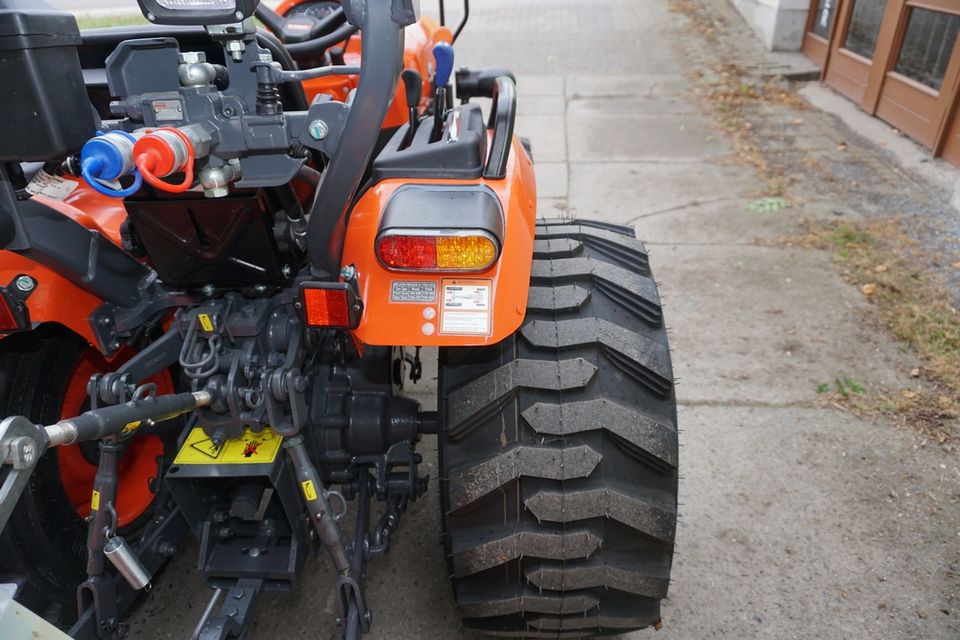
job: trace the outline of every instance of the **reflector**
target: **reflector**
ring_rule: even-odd
[[[18,331],[25,329],[29,323],[27,308],[25,304],[14,299],[10,292],[5,287],[0,287],[0,333],[6,333]]]
[[[16,331],[20,328],[17,321],[16,317],[10,308],[6,296],[0,296],[0,332],[9,332]]]
[[[349,304],[347,290],[343,288],[332,289],[328,288],[305,288],[302,291],[306,321],[309,326],[320,327],[350,327]]]

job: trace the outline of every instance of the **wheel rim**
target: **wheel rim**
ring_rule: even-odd
[[[118,463],[118,488],[116,506],[119,527],[123,527],[133,522],[147,511],[155,496],[152,486],[156,480],[158,469],[157,459],[163,455],[164,447],[162,440],[157,435],[131,438]],[[61,482],[68,499],[80,517],[85,519],[90,513],[91,494],[97,467],[90,450],[85,451],[80,444],[58,447],[58,460]],[[112,363],[108,363],[95,349],[88,349],[80,357],[70,377],[61,403],[60,418],[64,419],[80,415],[87,407],[87,384],[92,374],[110,372],[133,354],[123,354]],[[169,372],[164,371],[149,380],[157,384],[157,394],[174,392]]]

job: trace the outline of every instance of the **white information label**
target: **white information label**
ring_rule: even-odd
[[[445,312],[443,316],[441,328],[441,333],[458,334],[468,334],[485,335],[489,333],[489,312]]]
[[[443,296],[440,332],[447,334],[476,335],[489,335],[491,331],[491,288],[490,281],[462,280],[444,280],[443,285]]]
[[[62,201],[68,197],[78,186],[78,182],[53,175],[41,170],[35,176],[27,186],[25,190],[32,195],[38,195],[55,200]]]

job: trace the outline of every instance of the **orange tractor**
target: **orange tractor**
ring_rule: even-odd
[[[375,605],[364,594],[367,562],[388,552],[403,511],[429,487],[416,446],[424,438],[438,438],[440,506],[453,589],[465,626],[501,637],[583,637],[657,625],[670,574],[676,518],[677,436],[673,377],[659,299],[644,249],[629,228],[600,222],[538,219],[532,155],[516,135],[517,82],[504,68],[455,69],[453,45],[470,12],[454,30],[420,14],[418,0],[287,0],[275,12],[252,0],[138,0],[149,26],[79,31],[74,18],[33,1],[0,0],[0,65],[8,95],[0,105],[0,409],[0,580],[15,584],[17,600],[76,638],[123,638],[125,612],[189,535],[199,542],[198,568],[214,591],[194,638],[245,638],[262,591],[296,589],[312,555],[323,549],[335,570],[340,636],[353,639],[369,630]],[[426,355],[438,358],[437,411],[425,411],[400,391],[420,380]],[[473,98],[490,98],[486,115]]]

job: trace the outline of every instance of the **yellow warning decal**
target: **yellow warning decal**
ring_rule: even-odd
[[[309,501],[315,500],[317,497],[316,491],[313,482],[309,480],[301,481],[301,486],[305,497]]]
[[[138,421],[133,421],[126,424],[122,430],[121,434],[129,433],[139,428],[143,421],[137,420]]]
[[[198,319],[203,330],[207,332],[214,332],[214,325],[211,318],[209,314],[201,313],[198,315]]]
[[[99,510],[100,502],[100,492],[96,490],[93,490],[91,495],[90,506],[91,510]]]
[[[225,441],[219,448],[200,427],[191,430],[174,460],[174,464],[260,464],[273,462],[279,451],[283,440],[282,436],[276,434],[268,427],[264,427],[260,433],[256,433],[247,427],[240,438]]]

